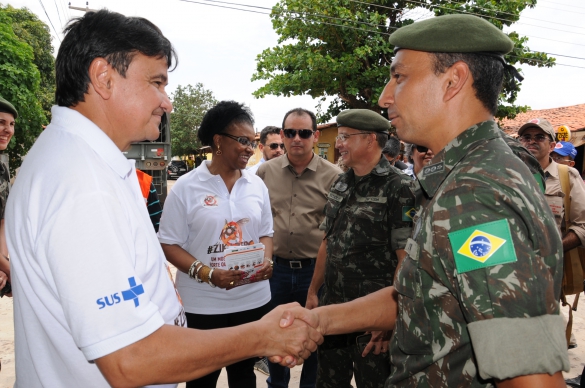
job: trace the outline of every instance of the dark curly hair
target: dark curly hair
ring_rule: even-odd
[[[90,80],[88,72],[90,64],[95,58],[103,57],[123,78],[133,58],[138,52],[146,56],[166,59],[168,68],[172,70],[173,62],[177,65],[177,56],[171,43],[154,24],[146,19],[138,17],[127,17],[121,14],[103,9],[97,12],[88,12],[82,17],[73,20],[65,29],[65,37],[60,46],[55,65],[56,69],[56,89],[55,96],[57,105],[67,107],[76,106],[79,102],[83,102],[89,86]]]
[[[227,127],[235,123],[246,123],[254,126],[254,120],[253,115],[250,109],[242,103],[239,103],[235,101],[221,101],[208,111],[203,118],[197,133],[199,139],[203,145],[213,147],[213,136],[217,134],[226,132]]]

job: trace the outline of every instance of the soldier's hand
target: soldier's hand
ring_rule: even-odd
[[[372,336],[371,340],[366,346],[362,354],[363,358],[373,350],[373,354],[378,355],[381,353],[384,353],[388,351],[389,343],[389,332],[385,331],[371,331]]]
[[[283,366],[293,367],[301,364],[317,349],[317,345],[323,343],[323,338],[321,334],[305,321],[311,321],[314,325],[318,325],[313,316],[306,316],[307,310],[303,308],[297,303],[286,304],[279,306],[263,317],[261,321],[268,325],[263,331],[263,339],[268,342],[268,346],[265,352],[271,362],[278,363]]]
[[[309,291],[307,295],[307,299],[305,304],[305,308],[309,310],[311,310],[317,307],[319,302],[318,299],[318,295],[310,290]]]

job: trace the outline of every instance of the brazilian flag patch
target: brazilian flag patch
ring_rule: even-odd
[[[404,206],[402,208],[402,221],[412,221],[416,213],[416,211],[414,207]]]
[[[508,263],[516,262],[517,260],[508,222],[506,219],[496,221],[474,226],[448,234],[453,252],[454,257],[457,270],[459,274],[482,268]]]

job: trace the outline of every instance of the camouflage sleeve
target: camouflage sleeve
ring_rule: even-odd
[[[388,217],[391,249],[394,251],[405,248],[408,239],[412,233],[412,216],[415,205],[415,199],[410,185],[412,181],[401,178],[397,175],[396,184],[391,186],[393,190],[388,197]]]
[[[558,332],[563,326],[559,318],[559,297],[562,272],[562,246],[552,214],[544,199],[529,182],[511,181],[505,186],[486,177],[468,177],[452,183],[433,206],[432,236],[436,250],[432,261],[442,266],[471,331],[475,331],[475,338],[471,340],[478,360],[495,356],[483,344],[490,341],[493,349],[498,349],[498,362],[509,365],[507,376],[495,375],[490,377],[503,378],[521,375],[531,366],[530,373],[546,373],[552,369],[558,370],[567,365],[567,349],[558,343]],[[532,362],[534,355],[532,346],[527,346],[527,337],[515,335],[519,327],[530,327],[531,342],[536,338],[549,338],[556,346],[547,346],[540,349],[542,357],[552,361],[536,366]],[[551,316],[555,318],[545,318],[547,325],[537,323],[541,316]],[[521,320],[522,324],[514,323],[510,318]],[[506,353],[502,350],[511,348],[516,351]]]
[[[4,219],[5,208],[10,189],[10,177],[8,167],[4,163],[0,162],[0,219]]]

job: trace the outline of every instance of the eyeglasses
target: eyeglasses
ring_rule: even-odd
[[[286,138],[294,139],[296,137],[297,133],[301,139],[309,139],[314,133],[314,131],[310,129],[302,129],[298,130],[294,129],[284,129],[283,132]]]
[[[351,136],[369,134],[373,133],[371,132],[359,132],[361,133],[347,134],[339,134],[336,138],[335,137],[336,141],[340,141],[344,142],[345,141]]]
[[[272,143],[267,146],[272,150],[274,150],[278,148],[279,147],[284,150],[285,146],[284,143]]]
[[[236,141],[242,145],[246,147],[251,147],[249,148],[256,149],[258,145],[259,144],[255,141],[250,141],[248,138],[244,137],[239,137],[235,136],[225,133],[219,133],[219,135],[223,136],[228,137]]]
[[[571,157],[566,156],[562,156],[554,152],[550,154],[551,158],[556,162],[569,162],[573,160],[569,158]]]
[[[550,140],[550,137],[546,135],[542,134],[537,134],[533,136],[529,134],[525,134],[521,136],[520,135],[519,140],[522,142],[528,143],[532,141],[533,140],[536,142],[543,142],[546,140]]]
[[[427,153],[428,151],[428,147],[420,146],[419,145],[415,145],[416,150],[420,153]]]

